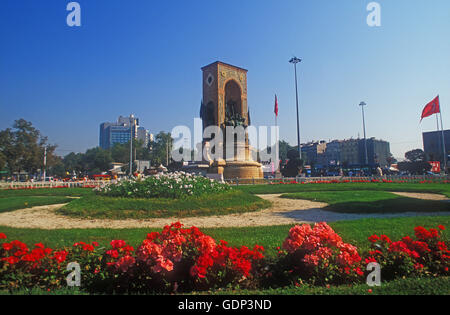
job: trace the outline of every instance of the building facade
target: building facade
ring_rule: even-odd
[[[315,161],[315,165],[319,167],[332,167],[341,166],[345,168],[348,167],[359,167],[366,166],[365,148],[367,144],[367,166],[374,167],[379,165],[385,168],[389,164],[388,160],[391,155],[389,142],[378,140],[374,138],[366,139],[366,145],[364,139],[334,140],[328,143],[319,142],[314,145],[310,145],[305,148],[308,154],[308,161]]]
[[[100,133],[99,146],[104,149],[108,149],[114,146],[115,143],[121,144],[128,143],[132,139],[137,139],[138,135],[139,121],[133,114],[127,117],[120,116],[117,122],[113,123],[109,122],[102,123],[100,126]]]
[[[305,163],[309,165],[322,166],[327,163],[325,162],[323,158],[326,151],[327,145],[328,144],[324,141],[320,141],[316,142],[312,142],[304,144],[302,144],[302,155],[304,154],[306,155],[306,159]]]
[[[423,133],[423,141],[424,151],[429,161],[439,161],[443,166],[444,162],[444,152],[442,142],[442,131],[435,131],[433,132],[427,132]],[[444,130],[444,140],[446,153],[447,157],[447,161],[450,154],[450,130]]]

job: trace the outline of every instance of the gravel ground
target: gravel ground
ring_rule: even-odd
[[[20,228],[59,229],[90,228],[107,228],[112,229],[135,228],[158,228],[176,221],[180,221],[186,226],[196,226],[201,228],[212,227],[234,227],[257,226],[268,226],[318,222],[324,221],[328,222],[366,218],[384,218],[427,215],[425,216],[444,215],[450,215],[450,212],[430,213],[372,214],[351,214],[335,213],[322,210],[328,204],[317,202],[280,198],[280,194],[274,195],[260,195],[260,197],[272,202],[272,206],[262,211],[218,216],[196,217],[177,219],[179,218],[164,218],[140,220],[131,219],[127,220],[87,219],[79,219],[56,214],[55,211],[64,205],[58,205],[42,206],[14,211],[0,214],[0,226],[6,226]],[[428,194],[411,194],[407,197],[426,199],[424,198],[440,198],[435,200],[446,200],[445,196]]]

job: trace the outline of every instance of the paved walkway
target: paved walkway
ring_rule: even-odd
[[[163,218],[140,220],[133,219],[125,220],[93,219],[81,219],[60,215],[54,212],[64,205],[62,204],[36,207],[8,212],[0,214],[0,226],[6,226],[20,228],[59,229],[90,228],[105,228],[112,229],[135,228],[160,228],[173,222],[180,221],[186,226],[196,226],[201,228],[212,227],[234,227],[286,225],[326,221],[330,222],[344,220],[352,220],[366,218],[387,218],[396,217],[427,216],[450,215],[450,203],[448,212],[436,212],[385,214],[354,214],[336,213],[322,210],[328,205],[324,203],[302,200],[280,198],[280,194],[275,195],[260,195],[260,197],[272,202],[272,207],[261,211],[227,215],[184,218]],[[430,194],[408,194],[408,197],[432,200],[446,200],[445,196]],[[398,193],[404,196],[404,193]]]

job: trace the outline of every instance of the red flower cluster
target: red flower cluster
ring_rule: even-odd
[[[54,261],[59,264],[65,260],[66,252],[64,255],[64,251],[60,252],[53,252],[53,249],[47,248],[41,243],[37,243],[31,251],[26,244],[16,240],[13,241],[8,243],[2,243],[2,248],[4,252],[1,258],[1,261],[5,262],[12,267],[20,263],[20,267],[28,270],[35,269],[39,267],[43,264],[48,264],[49,261]],[[0,239],[6,239],[6,235],[0,232]]]
[[[425,272],[438,274],[448,272],[450,253],[445,242],[440,240],[441,236],[439,230],[445,230],[445,226],[439,225],[438,229],[429,229],[419,226],[414,229],[416,240],[408,236],[403,237],[400,241],[393,242],[385,235],[378,236],[374,234],[368,238],[375,250],[369,251],[369,256],[364,260],[367,264],[371,262],[377,262],[381,264],[385,271],[390,270],[394,276],[400,273]],[[413,268],[408,269],[408,266],[413,266]]]
[[[106,251],[106,255],[108,255],[111,261],[106,264],[116,270],[125,273],[134,265],[136,261],[132,254],[135,249],[131,246],[126,244],[126,242],[122,240],[113,240],[109,243],[113,249]]]
[[[174,271],[175,265],[183,260],[193,260],[194,264],[190,268],[190,275],[201,279],[207,278],[208,271],[219,268],[229,268],[245,277],[249,275],[253,261],[263,258],[262,252],[263,248],[256,245],[253,251],[244,246],[239,249],[228,247],[226,242],[222,241],[218,245],[215,240],[211,237],[202,233],[198,228],[183,229],[181,224],[178,222],[164,228],[161,233],[150,233],[137,250],[137,261],[145,264],[155,273]]]
[[[263,254],[264,248],[256,244],[252,251],[248,247],[244,246],[237,248],[228,247],[226,241],[221,241],[219,245],[214,246],[210,251],[206,251],[201,254],[197,260],[196,264],[191,269],[191,275],[201,278],[206,278],[208,270],[221,269],[229,269],[233,270],[244,277],[248,277],[252,268],[252,262],[264,258]]]
[[[78,248],[76,247],[80,248],[85,251],[92,252],[93,252],[98,245],[98,243],[97,242],[93,242],[90,244],[88,244],[84,242],[78,242],[74,244],[73,247]]]
[[[282,247],[290,254],[296,254],[301,253],[302,261],[307,267],[315,267],[328,268],[332,265],[336,265],[341,273],[349,274],[353,272],[360,276],[363,273],[357,264],[362,260],[355,246],[343,242],[341,237],[329,226],[325,222],[316,224],[313,228],[307,224],[293,227],[289,232],[289,236],[285,240]]]

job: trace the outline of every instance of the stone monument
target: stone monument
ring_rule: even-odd
[[[217,126],[222,130],[223,140],[221,144],[224,154],[223,158],[213,159],[209,158],[210,167],[208,173],[213,174],[223,174],[225,179],[233,179],[237,178],[242,179],[263,178],[262,164],[252,160],[247,131],[243,140],[234,139],[234,148],[232,148],[226,143],[232,143],[230,139],[226,140],[226,126],[239,126],[246,128],[250,123],[247,99],[247,70],[218,61],[202,68],[203,76],[203,97],[201,109],[201,116],[203,120],[203,130],[210,126]],[[203,139],[203,147],[209,148],[211,139]],[[228,152],[228,156],[226,151],[232,149],[233,153]]]

